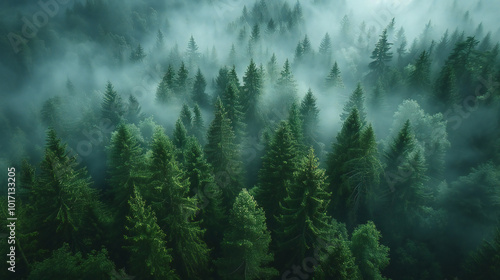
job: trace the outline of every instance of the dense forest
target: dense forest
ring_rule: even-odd
[[[500,279],[500,29],[498,25],[498,0],[456,1],[401,1],[195,0],[189,1],[49,0],[35,1],[19,0],[0,3],[0,179],[0,218],[9,224],[9,197],[15,196],[15,268],[8,262],[11,249],[5,225],[1,231],[2,279],[478,279]],[[15,195],[6,188],[11,167],[15,169]]]

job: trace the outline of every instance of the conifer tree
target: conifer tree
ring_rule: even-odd
[[[360,83],[358,83],[356,88],[352,94],[350,95],[349,99],[345,105],[344,106],[343,111],[340,117],[341,121],[345,121],[350,113],[352,112],[352,109],[356,108],[358,112],[359,118],[360,121],[362,125],[364,125],[366,121],[366,114],[364,102],[365,102],[364,91]]]
[[[182,61],[179,69],[177,73],[177,76],[175,82],[176,95],[180,96],[184,99],[186,98],[185,94],[187,93],[188,80],[188,76],[189,72],[185,65],[183,61]]]
[[[200,229],[200,221],[193,221],[194,216],[198,211],[197,203],[196,199],[189,197],[189,183],[182,169],[180,169],[179,164],[175,159],[173,145],[161,129],[156,129],[153,139],[151,160],[149,166],[149,170],[151,182],[144,194],[146,200],[155,212],[158,218],[158,223],[164,232],[168,232],[167,241],[173,248],[173,257],[174,267],[179,269],[179,275],[184,279],[200,279],[207,272],[209,259],[209,250],[202,238],[205,230]]]
[[[243,85],[241,95],[242,105],[244,116],[244,121],[247,125],[247,128],[251,135],[258,131],[258,127],[256,123],[258,122],[258,104],[260,96],[262,92],[262,78],[252,58],[243,78]]]
[[[453,105],[458,99],[458,92],[456,82],[456,77],[454,69],[449,65],[444,65],[434,85],[434,100],[437,101],[439,108],[442,109],[448,108],[448,107]]]
[[[355,159],[359,158],[362,153],[361,146],[361,131],[362,125],[360,121],[357,108],[353,108],[351,112],[343,124],[341,130],[332,146],[332,152],[328,155],[327,164],[327,174],[330,181],[329,191],[333,192],[331,208],[336,218],[344,222],[348,220],[348,213],[353,207],[353,196],[352,196],[354,185],[351,185],[349,178],[352,166],[348,163]]]
[[[427,89],[430,85],[430,67],[429,54],[425,51],[423,51],[418,58],[415,63],[415,69],[410,73],[409,78],[409,82],[411,87],[417,90],[423,90]]]
[[[331,41],[330,36],[327,31],[320,44],[319,49],[319,54],[323,56],[326,60],[327,63],[330,63],[332,51],[332,45]]]
[[[205,142],[205,133],[206,133],[205,129],[206,129],[200,107],[196,103],[193,109],[193,115],[192,123],[193,133],[199,142],[202,146]]]
[[[276,24],[274,20],[272,19],[274,18],[270,18],[270,19],[267,24],[266,30],[267,34],[273,35],[276,31]]]
[[[198,62],[200,55],[198,51],[198,46],[195,41],[193,36],[191,35],[190,39],[189,39],[186,55],[188,59],[188,69],[191,70],[195,69],[195,66]]]
[[[198,67],[197,75],[196,73],[194,84],[193,83],[192,99],[195,103],[202,107],[206,108],[209,104],[208,99],[208,97],[205,91],[206,87],[206,82],[204,77],[199,68]]]
[[[131,52],[130,59],[132,62],[142,62],[146,56],[146,55],[144,52],[144,50],[140,44],[138,44],[137,48]]]
[[[325,84],[327,88],[337,87],[339,88],[343,88],[344,86],[343,81],[340,75],[341,73],[338,66],[337,62],[335,62],[332,67],[326,79]]]
[[[355,261],[359,268],[363,280],[364,279],[384,279],[380,271],[389,265],[389,248],[379,243],[382,236],[372,221],[359,226],[353,232],[351,240],[351,248]]]
[[[96,200],[97,192],[90,187],[91,183],[90,178],[85,168],[79,168],[76,161],[76,157],[69,155],[66,147],[57,136],[54,129],[48,129],[44,156],[40,166],[40,173],[37,179],[31,187],[29,195],[33,204],[29,206],[28,214],[34,230],[38,231],[37,239],[42,248],[49,251],[57,249],[65,242],[71,244],[72,248],[83,248],[85,242],[83,233],[89,218],[92,214],[93,208],[97,206]]]
[[[215,180],[216,184],[221,188],[224,194],[224,199],[225,205],[231,205],[234,198],[241,189],[242,181],[242,165],[235,140],[235,136],[232,129],[232,125],[228,117],[221,100],[219,98],[216,104],[215,113],[215,117],[209,127],[207,134],[207,142],[205,149],[207,160],[214,168]]]
[[[269,81],[273,85],[278,77],[278,70],[277,61],[275,53],[274,52],[267,64],[267,66],[266,70],[268,75]]]
[[[258,23],[257,23],[252,27],[252,31],[250,36],[250,40],[255,43],[259,41],[261,36],[260,35],[260,28]]]
[[[260,205],[264,208],[266,215],[269,227],[272,231],[276,228],[275,215],[277,215],[279,207],[279,201],[282,201],[286,196],[286,188],[292,181],[294,172],[298,170],[297,149],[297,145],[289,126],[287,122],[281,122],[275,132],[268,147],[262,161],[262,166],[259,172],[259,182],[255,192],[255,196]]]
[[[291,132],[296,142],[298,150],[296,151],[300,153],[306,150],[304,146],[303,124],[299,106],[295,101],[291,106],[288,113],[288,117],[287,121]]]
[[[391,46],[393,44],[388,42],[387,29],[384,29],[381,35],[379,40],[376,45],[375,49],[374,49],[370,58],[374,60],[369,63],[369,67],[378,77],[386,71],[387,65],[392,59],[392,52],[390,52]]]
[[[214,105],[216,102],[217,98],[221,98],[228,85],[230,81],[229,70],[226,65],[225,67],[220,68],[217,76],[215,79],[215,93],[214,98],[215,96]]]
[[[102,118],[111,121],[112,125],[117,126],[119,123],[124,113],[124,106],[121,98],[118,94],[114,89],[113,85],[108,81],[104,95],[103,100],[101,104],[101,110]]]
[[[141,111],[141,107],[137,99],[132,93],[129,97],[127,107],[126,114],[125,116],[129,123],[138,124],[142,117],[143,117]]]
[[[271,241],[271,237],[269,231],[267,230],[264,212],[257,204],[253,197],[249,194],[247,190],[243,189],[236,198],[229,216],[229,227],[225,233],[222,245],[223,253],[223,257],[217,261],[222,279],[271,279],[277,275],[278,271],[273,268],[269,267],[269,263],[273,261],[273,256],[269,251],[269,245]]]
[[[172,249],[167,248],[166,235],[159,226],[154,212],[149,205],[146,207],[145,202],[139,192],[134,187],[134,195],[129,199],[130,212],[127,216],[128,225],[126,227],[127,232],[125,236],[127,243],[125,247],[131,254],[130,260],[130,266],[133,275],[139,275],[147,279],[179,279],[175,272],[171,267],[172,257],[171,255]]]
[[[298,169],[294,174],[294,178],[293,183],[287,186],[285,199],[280,202],[280,209],[277,218],[280,229],[276,231],[278,244],[278,258],[279,262],[285,265],[300,263],[314,247],[318,238],[326,239],[329,230],[328,223],[329,218],[326,214],[326,209],[330,201],[329,198],[330,194],[325,191],[327,185],[325,181],[326,179],[325,172],[318,167],[318,161],[314,154],[314,150],[311,148],[308,153],[302,160]]]
[[[192,127],[192,123],[193,117],[192,119],[192,114],[187,104],[183,104],[183,105],[180,112],[179,119],[182,123],[183,124],[186,131],[190,132]]]
[[[223,94],[221,99],[225,109],[226,107],[227,118],[231,121],[232,129],[235,134],[237,144],[242,142],[245,129],[245,125],[243,122],[243,114],[242,110],[240,94],[238,87],[234,82],[230,82],[227,87]]]
[[[284,111],[290,107],[294,101],[297,95],[297,84],[295,79],[291,71],[291,68],[288,59],[287,59],[284,64],[283,68],[278,79],[276,86],[276,91],[278,95],[277,101],[278,111]]]
[[[183,123],[180,118],[176,121],[173,136],[173,143],[174,145],[177,149],[177,154],[176,158],[181,164],[184,160],[184,154],[188,139],[187,132]]]
[[[304,142],[307,147],[313,146],[316,150],[320,151],[315,143],[317,143],[319,119],[319,110],[316,103],[316,99],[313,94],[310,88],[302,100],[300,107],[300,113],[302,117],[302,130],[304,138]]]
[[[156,101],[162,104],[165,104],[172,96],[173,95],[172,90],[174,89],[175,85],[175,76],[176,74],[174,69],[170,63],[168,67],[168,68],[159,84],[157,88],[156,95]]]

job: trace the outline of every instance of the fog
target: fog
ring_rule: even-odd
[[[290,62],[290,69],[296,84],[295,90],[285,91],[299,105],[310,88],[320,112],[313,146],[323,168],[328,168],[327,160],[343,124],[341,114],[358,84],[363,89],[367,121],[374,128],[379,158],[385,164],[385,155],[407,119],[412,122],[418,150],[424,154],[428,180],[425,184],[426,191],[432,194],[432,201],[425,205],[434,212],[424,218],[431,226],[418,228],[423,237],[416,244],[425,243],[432,257],[418,256],[414,268],[432,261],[440,267],[428,278],[461,276],[463,266],[469,254],[479,246],[483,239],[491,239],[500,211],[492,196],[500,194],[499,186],[488,188],[500,179],[499,71],[498,44],[500,37],[498,21],[499,1],[489,0],[460,1],[368,0],[263,1],[215,0],[170,1],[69,0],[13,1],[0,3],[0,136],[0,165],[4,171],[8,165],[20,168],[23,158],[36,167],[43,158],[47,128],[53,127],[80,164],[88,169],[95,188],[104,191],[109,188],[106,168],[111,132],[102,130],[101,104],[109,81],[127,107],[129,96],[135,96],[141,108],[139,119],[132,123],[138,128],[141,147],[147,150],[151,147],[146,133],[147,117],[162,126],[171,139],[184,103],[192,109],[195,103],[190,96],[198,67],[206,80],[207,107],[199,103],[206,130],[214,118],[214,105],[219,93],[216,80],[222,67],[235,68],[243,93],[244,77],[251,60],[265,71],[262,92],[257,101],[258,118],[245,135],[249,141],[240,143],[246,170],[245,188],[251,189],[258,184],[258,175],[264,150],[265,132],[273,133],[280,121],[288,118],[291,101],[282,102],[278,80],[286,60]],[[456,76],[453,84],[458,97],[443,105],[433,99],[439,80],[456,45],[470,37],[478,41],[471,53],[481,58],[466,65],[472,74]],[[187,89],[183,95],[175,92],[173,98],[164,103],[158,102],[157,91],[169,66],[176,72],[184,62],[188,71]],[[391,246],[391,262],[384,275],[402,280],[401,264],[392,260],[411,253],[402,240],[412,237],[392,235],[383,221],[380,226],[382,230],[382,243]],[[371,68],[372,54],[385,29],[391,53],[384,76]],[[419,89],[409,82],[419,56],[424,50],[429,56],[429,84]],[[328,86],[326,80],[334,63],[338,64],[343,86]],[[297,46],[307,38],[310,43],[310,51],[297,58]],[[320,45],[326,34],[331,38],[331,47],[326,54],[320,54]],[[271,78],[268,63],[275,54],[277,77]],[[197,51],[192,58],[188,52],[191,37],[196,42]],[[488,219],[479,221],[473,218],[483,211],[492,211]],[[476,173],[486,172],[489,180],[476,182]],[[434,176],[433,168],[441,159],[443,170]],[[139,45],[144,51],[139,59],[132,58]],[[489,191],[466,188],[479,183]],[[250,37],[256,25],[260,31],[258,39]],[[397,54],[404,37],[407,49]],[[375,96],[379,82],[384,98]],[[270,18],[275,22],[275,32],[268,29]],[[468,194],[477,198],[477,204],[466,200]],[[457,256],[448,256],[447,250],[458,250]],[[89,142],[90,148],[83,149],[80,144]],[[471,235],[455,233],[464,229]],[[379,98],[384,105],[374,105]],[[444,37],[448,42],[439,48]]]

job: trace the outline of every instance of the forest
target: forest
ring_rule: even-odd
[[[224,280],[279,279],[287,280],[372,279],[500,279],[500,30],[498,23],[499,1],[333,0],[206,0],[130,1],[108,0],[20,0],[0,2],[0,176],[1,262],[0,279],[220,279]]]

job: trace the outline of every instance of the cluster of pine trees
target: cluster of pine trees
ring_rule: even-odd
[[[17,277],[29,279],[241,279],[440,279],[452,277],[483,279],[499,278],[500,240],[500,165],[500,71],[499,46],[481,24],[475,29],[447,31],[439,38],[430,21],[408,49],[404,27],[396,28],[397,20],[392,18],[380,31],[362,21],[357,34],[352,15],[339,15],[340,28],[324,34],[317,48],[305,31],[308,20],[300,2],[267,2],[262,0],[242,9],[241,14],[226,27],[232,42],[223,57],[217,55],[217,49],[202,51],[191,34],[184,52],[162,32],[155,8],[116,12],[112,19],[104,19],[112,6],[98,0],[73,5],[61,21],[73,26],[92,15],[99,20],[98,35],[78,27],[78,31],[102,45],[115,69],[155,69],[154,84],[144,96],[116,81],[99,86],[105,90],[92,92],[68,79],[62,93],[47,99],[34,111],[41,121],[5,129],[12,137],[8,159],[19,171],[16,242],[18,256]],[[112,21],[130,17],[125,26],[110,28]],[[327,1],[316,1],[308,9],[329,7]],[[156,39],[154,46],[145,47],[142,36]],[[28,50],[37,46],[28,44],[21,55],[32,55]],[[44,135],[44,145],[29,142]],[[287,45],[285,58],[277,49]],[[0,253],[7,254],[7,246],[0,246]]]

